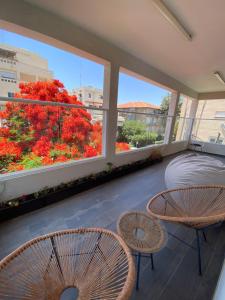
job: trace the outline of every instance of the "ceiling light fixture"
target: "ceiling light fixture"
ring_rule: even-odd
[[[215,70],[214,75],[222,84],[225,84],[225,81],[221,73],[217,71],[216,72]]]
[[[189,41],[193,40],[192,39],[192,36],[185,28],[176,17],[166,6],[163,2],[162,0],[152,0],[152,1],[154,5],[159,11],[162,15],[170,24],[174,26],[176,30],[177,30]]]

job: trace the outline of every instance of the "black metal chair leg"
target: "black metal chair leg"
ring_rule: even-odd
[[[151,267],[153,271],[154,269],[154,263],[153,258],[153,254],[151,252]]]
[[[136,286],[136,290],[140,289],[139,288],[139,281],[140,267],[141,257],[141,253],[138,253],[137,260],[137,271]]]
[[[205,234],[204,230],[202,230],[202,234],[204,238],[204,241],[207,242],[206,234]]]
[[[199,231],[200,230],[196,229],[197,244],[198,256],[198,261],[199,271],[199,275],[202,276],[202,272],[201,257],[201,251],[200,242]]]

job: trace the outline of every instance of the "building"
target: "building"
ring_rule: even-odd
[[[137,102],[128,102],[123,104],[119,104],[117,107],[119,111],[119,117],[123,117],[125,121],[126,120],[134,120],[142,122],[147,126],[148,130],[152,132],[156,132],[158,134],[163,134],[165,130],[165,124],[166,120],[165,119],[161,114],[160,106],[153,104],[140,101],[135,101]]]
[[[25,82],[46,81],[53,78],[53,72],[48,69],[48,61],[42,57],[32,52],[26,50],[3,44],[0,44],[0,96],[7,97],[12,97],[14,93],[19,91],[19,82]]]
[[[102,108],[103,104],[103,90],[92,86],[84,86],[82,87],[73,89],[72,93],[76,95],[79,100],[86,106],[94,108]],[[98,121],[102,122],[103,116],[103,112],[99,110],[90,109],[89,112],[92,116],[93,121]]]
[[[193,139],[206,142],[221,144],[225,144],[225,99],[220,99],[218,100],[199,100],[198,109],[197,108],[196,118],[193,129],[192,136]]]

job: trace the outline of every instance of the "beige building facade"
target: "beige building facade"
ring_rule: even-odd
[[[220,100],[199,100],[198,107],[196,115],[196,119],[194,125],[192,133],[192,139],[207,142],[221,144],[225,144],[225,100],[218,99]]]
[[[177,116],[175,122],[174,130],[173,141],[177,141],[188,140],[192,124],[191,113],[193,101],[193,99],[187,96],[181,94],[179,100],[178,106],[178,110],[176,114]]]
[[[79,100],[86,106],[94,108],[102,108],[103,106],[103,90],[101,89],[96,88],[92,86],[84,86],[82,87],[73,89],[72,92],[75,96],[76,95]],[[88,110],[92,117],[92,120],[96,122],[97,121],[102,123],[103,119],[103,111],[99,110],[89,109],[91,110]]]
[[[49,70],[48,65],[48,61],[42,57],[32,52],[22,49],[14,47],[4,44],[0,44],[0,96],[5,97],[13,97],[14,93],[19,91],[19,82],[25,82],[46,81],[53,78],[53,72]]]

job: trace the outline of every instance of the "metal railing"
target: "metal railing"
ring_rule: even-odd
[[[21,98],[7,97],[0,97],[0,102],[13,102],[30,104],[46,106],[56,106],[61,107],[76,108],[87,109],[104,111],[108,111],[108,109],[107,108],[89,107],[91,106],[80,105],[65,103],[51,101],[47,101],[28,99]]]

